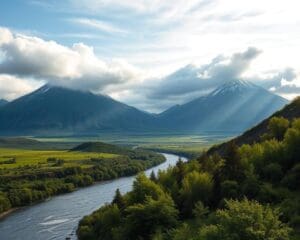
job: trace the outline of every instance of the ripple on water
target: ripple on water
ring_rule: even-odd
[[[70,219],[58,219],[54,220],[41,223],[39,224],[45,226],[51,225],[55,225],[60,224],[66,222],[70,221],[68,220]]]

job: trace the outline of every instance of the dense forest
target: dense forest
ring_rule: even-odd
[[[77,152],[81,150],[86,151],[106,153],[109,152],[116,154],[117,157],[109,158],[105,157],[97,158],[89,158],[78,161],[74,164],[75,161],[69,161],[48,156],[46,163],[34,162],[30,165],[20,166],[16,164],[16,159],[11,159],[0,162],[0,213],[14,207],[25,206],[40,201],[57,194],[70,192],[75,190],[76,188],[90,185],[97,181],[109,180],[125,176],[134,175],[141,171],[163,162],[165,160],[163,155],[149,151],[141,150],[132,150],[101,143],[88,143],[79,146],[70,153],[76,157]]]
[[[215,152],[204,153],[199,157],[186,163],[179,160],[177,165],[148,178],[143,174],[139,174],[134,183],[132,191],[124,195],[117,190],[113,201],[81,220],[77,233],[80,240],[143,240],[188,240],[283,240],[300,238],[300,191],[299,187],[300,179],[300,118],[291,120],[280,117],[274,117],[268,120],[267,131],[255,142],[238,146],[232,140],[226,147],[222,154]]]

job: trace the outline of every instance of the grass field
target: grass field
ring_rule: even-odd
[[[0,168],[15,168],[24,166],[29,165],[39,165],[48,164],[47,160],[50,158],[56,158],[54,159],[64,160],[64,166],[73,166],[78,164],[82,165],[82,160],[85,160],[93,158],[98,158],[103,159],[101,158],[109,159],[114,158],[120,155],[105,153],[92,153],[76,152],[72,152],[65,150],[50,151],[48,150],[26,150],[20,149],[0,148]],[[5,164],[3,163],[11,159],[15,159],[15,163],[11,163]]]
[[[52,143],[71,144],[75,145],[79,143],[91,141],[100,141],[119,145],[144,148],[157,150],[175,152],[173,153],[179,152],[177,153],[183,152],[191,154],[197,154],[203,152],[203,150],[207,149],[213,145],[221,142],[226,141],[232,136],[224,133],[213,133],[215,134],[193,135],[180,134],[164,135],[165,134],[159,135],[105,135],[96,137],[73,137],[37,138],[33,139],[43,142]]]

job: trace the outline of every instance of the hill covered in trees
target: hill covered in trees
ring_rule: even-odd
[[[226,144],[221,156],[215,151],[210,154],[204,153],[198,158],[185,163],[178,161],[177,165],[148,178],[141,173],[135,180],[132,191],[122,196],[118,190],[112,203],[102,207],[89,216],[82,219],[77,232],[80,239],[123,240],[162,240],[166,239],[179,240],[277,240],[300,239],[300,191],[299,187],[300,177],[300,118],[273,117],[267,120],[267,124],[263,135],[251,143],[238,145],[233,140]],[[293,102],[289,109],[296,114],[300,108]]]

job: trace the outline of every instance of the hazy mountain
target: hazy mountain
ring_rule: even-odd
[[[0,99],[0,107],[5,105],[9,102],[5,100],[3,100],[5,99]]]
[[[180,133],[197,133],[205,131],[222,131],[226,132],[233,131],[237,132],[243,131],[259,122],[284,106],[288,101],[266,90],[251,83],[243,81],[231,81],[219,87],[209,94],[182,105],[177,105],[158,115],[150,114],[119,102],[107,96],[80,91],[46,85],[39,89],[14,101],[8,103],[0,108],[0,135],[64,135],[71,134],[80,135],[84,134],[91,135],[106,132],[110,133],[117,132],[135,133],[140,132],[159,132],[164,131]]]
[[[209,94],[196,99],[183,105],[177,105],[160,114],[159,118],[162,124],[178,131],[192,132],[211,131],[243,131],[259,122],[281,108],[289,102],[287,100],[268,91],[263,88],[246,81],[234,80],[220,86]]]
[[[144,131],[145,126],[150,131],[154,124],[152,115],[114,100],[108,96],[100,95],[96,95],[92,93],[73,90],[64,88],[45,85],[41,88],[33,92],[7,104],[1,108],[0,115],[0,134],[59,134],[93,134],[102,131],[124,131],[131,132]]]

